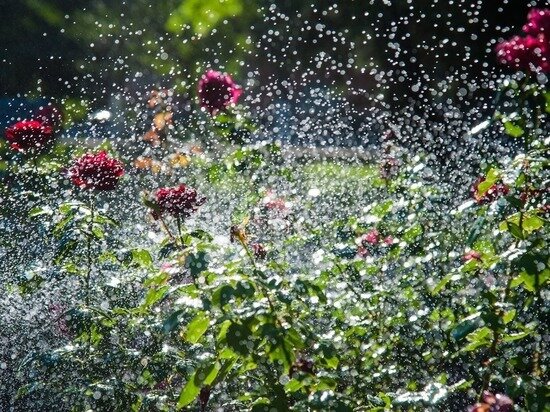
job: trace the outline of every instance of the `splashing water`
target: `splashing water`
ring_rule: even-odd
[[[46,22],[35,56],[6,44],[0,121],[9,130],[1,147],[0,277],[0,410],[165,411],[194,407],[203,410],[464,410],[472,404],[472,410],[545,410],[542,392],[549,367],[543,320],[548,313],[548,106],[548,12],[543,1],[520,5],[510,1],[338,1],[316,5],[300,1],[196,0],[76,2],[65,5],[55,1],[24,2],[9,12],[15,23],[40,18]],[[517,46],[520,31],[533,44]],[[24,37],[17,27],[9,38]]]

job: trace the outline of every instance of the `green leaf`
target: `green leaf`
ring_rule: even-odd
[[[221,364],[217,361],[211,364],[207,364],[200,367],[193,373],[180,393],[176,407],[176,410],[180,410],[194,401],[200,393],[201,388],[212,383],[216,378],[221,368]]]
[[[488,346],[490,343],[490,339],[493,333],[491,329],[487,327],[483,327],[471,333],[467,337],[467,339],[470,343],[463,349],[466,351],[471,351],[481,346]]]
[[[420,224],[416,224],[406,230],[403,234],[403,238],[407,243],[411,243],[418,237],[422,234],[423,230]]]
[[[44,215],[52,215],[53,213],[53,211],[48,207],[36,207],[32,209],[31,209],[29,213],[29,217],[36,217]]]
[[[505,132],[510,136],[516,138],[520,137],[524,134],[524,130],[518,125],[513,123],[510,121],[506,121],[502,124],[504,124]]]
[[[223,285],[215,290],[212,296],[212,304],[222,307],[228,303],[234,298],[236,291],[232,286],[228,285]]]
[[[531,332],[529,331],[527,332],[522,332],[509,334],[503,337],[503,341],[506,342],[510,342],[522,339],[528,336]]]
[[[186,264],[188,267],[192,276],[195,277],[199,275],[202,272],[207,269],[208,265],[208,261],[206,252],[201,251],[188,255],[186,260]]]
[[[530,215],[532,216],[525,216],[523,220],[523,228],[526,232],[530,233],[539,229],[543,227],[544,225],[544,220],[535,215]]]
[[[471,247],[481,234],[486,220],[485,216],[482,216],[477,219],[476,220],[471,229],[466,242],[467,246]]]
[[[167,257],[176,250],[177,250],[177,246],[175,242],[167,242],[159,249],[158,253],[159,259],[163,259]]]
[[[250,345],[252,336],[252,332],[248,326],[241,324],[236,323],[232,323],[228,328],[226,334],[226,339],[229,346],[232,349],[236,352],[244,355],[248,355],[252,349],[252,345]]]
[[[184,311],[180,309],[175,311],[167,318],[163,324],[163,330],[165,333],[169,333],[175,329],[179,324],[181,319],[181,317]]]
[[[176,410],[180,410],[191,403],[196,399],[200,392],[201,388],[195,384],[195,373],[189,379],[185,386],[182,389],[180,393],[176,407]]]
[[[513,320],[515,318],[516,314],[516,309],[512,309],[508,311],[503,315],[503,321],[506,325],[507,324]]]
[[[388,214],[389,211],[391,211],[393,204],[393,200],[389,200],[382,203],[378,204],[372,208],[371,213],[379,218],[383,218],[384,216]]]
[[[132,261],[143,267],[145,267],[149,268],[153,266],[153,260],[150,253],[147,250],[143,249],[134,249],[130,251],[132,256]]]
[[[463,338],[467,335],[481,326],[480,313],[476,313],[461,321],[451,332],[452,337],[457,341],[461,340]]]
[[[218,374],[221,369],[221,364],[217,361],[213,363],[201,366],[194,374],[194,379],[195,385],[200,386],[210,385],[216,378]]]
[[[207,330],[210,322],[210,320],[206,313],[200,311],[187,326],[184,337],[188,342],[193,343],[197,343],[198,341]]]
[[[445,288],[448,283],[452,280],[456,280],[460,278],[460,274],[453,273],[449,273],[440,280],[437,285],[433,288],[432,293],[434,295],[438,294],[439,292]]]
[[[145,298],[145,302],[144,305],[146,306],[150,306],[156,303],[165,297],[169,289],[169,286],[163,286],[157,289],[150,289]]]

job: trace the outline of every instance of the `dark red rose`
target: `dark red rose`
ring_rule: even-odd
[[[550,9],[531,9],[527,15],[528,21],[523,27],[523,31],[528,34],[535,36],[537,36],[542,33],[546,35],[550,35]]]
[[[75,161],[68,171],[68,175],[73,183],[83,189],[100,190],[100,191],[113,190],[124,173],[123,165],[119,160],[109,157],[106,151],[102,151],[98,153],[87,153]]]
[[[198,85],[199,105],[213,114],[223,110],[232,104],[236,104],[242,92],[241,87],[235,84],[230,76],[230,75],[213,70],[208,70],[201,78]]]
[[[180,186],[169,188],[161,188],[156,191],[156,203],[159,208],[159,213],[167,213],[176,217],[188,217],[192,214],[205,202],[205,198],[199,196],[196,190],[185,185],[181,184]]]
[[[515,36],[508,40],[503,41],[496,46],[497,59],[501,63],[517,70],[540,70],[544,72],[550,72],[550,47],[544,35],[528,36],[525,37]]]
[[[34,152],[38,153],[49,147],[53,142],[54,133],[52,127],[37,120],[23,120],[7,128],[5,132],[6,140],[10,143],[10,147],[15,150],[24,153]]]
[[[35,118],[41,122],[45,125],[51,126],[52,130],[58,130],[61,126],[63,122],[64,117],[62,111],[57,107],[49,103],[48,105],[40,107],[35,114]]]
[[[259,259],[265,259],[267,256],[267,251],[264,245],[260,243],[255,243],[251,245],[252,249],[255,257]]]
[[[478,204],[487,204],[491,203],[499,198],[499,197],[507,195],[509,192],[509,187],[502,183],[494,183],[482,196],[478,192],[478,188],[481,183],[485,181],[484,177],[479,177],[474,183],[470,191],[472,196]]]

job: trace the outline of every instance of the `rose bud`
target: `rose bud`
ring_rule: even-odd
[[[473,260],[481,261],[481,254],[478,252],[474,250],[472,250],[464,254],[463,259],[467,262]]]
[[[247,241],[247,235],[245,230],[243,226],[237,225],[232,225],[230,229],[230,240],[232,243],[238,241],[242,243],[246,243]]]
[[[365,234],[361,237],[361,244],[366,247],[368,245],[375,245],[379,243],[380,237],[379,233],[376,229],[372,229],[372,230]]]
[[[242,92],[241,87],[235,84],[229,74],[227,74],[212,70],[208,70],[201,78],[198,85],[198,93],[200,106],[208,111],[212,115],[224,110],[229,106],[233,104],[236,104]]]
[[[14,124],[6,129],[5,134],[6,139],[10,144],[10,146],[13,150],[24,153],[31,153],[29,152],[40,153],[53,144],[54,132],[51,126],[36,120],[24,120]]]
[[[513,406],[513,402],[511,398],[504,394],[498,394],[494,397],[496,398],[495,411],[498,412],[512,412],[514,408]]]
[[[391,246],[394,242],[394,240],[392,236],[389,235],[385,237],[383,241],[386,246]]]
[[[68,170],[68,176],[75,185],[83,189],[88,189],[102,191],[114,190],[120,179],[124,174],[123,164],[119,160],[110,157],[105,150],[98,153],[88,153],[76,160]]]
[[[196,190],[183,184],[176,187],[158,189],[155,196],[156,204],[158,207],[158,212],[162,214],[167,213],[175,217],[188,217],[195,213],[201,205],[205,203],[206,199],[203,197],[199,196]]]
[[[263,244],[259,243],[255,243],[251,245],[251,247],[252,249],[255,257],[259,259],[265,259],[267,256],[267,251]]]
[[[471,406],[468,408],[468,412],[489,412],[492,410],[491,409],[490,405],[483,403],[476,403],[475,405]]]

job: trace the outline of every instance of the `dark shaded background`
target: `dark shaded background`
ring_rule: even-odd
[[[548,6],[548,1],[502,0],[413,0],[375,0],[320,2],[308,0],[161,0],[153,2],[146,0],[0,0],[2,15],[0,57],[0,95],[7,97],[17,96],[90,97],[99,107],[112,93],[113,88],[124,86],[139,71],[140,84],[170,83],[184,89],[194,82],[202,69],[208,66],[220,67],[233,73],[242,80],[251,69],[258,84],[267,85],[274,79],[291,79],[296,85],[308,78],[337,90],[365,90],[353,97],[359,105],[368,104],[368,94],[384,93],[388,108],[416,105],[422,102],[452,99],[459,104],[470,104],[460,89],[477,82],[474,93],[492,92],[492,85],[485,80],[497,77],[502,69],[497,67],[492,49],[496,40],[519,32],[530,6]],[[326,62],[319,66],[319,55],[325,51]],[[434,88],[444,91],[439,94],[427,91]],[[327,30],[335,34],[318,36]],[[439,82],[447,78],[444,88]],[[205,30],[203,22],[211,23]]]

